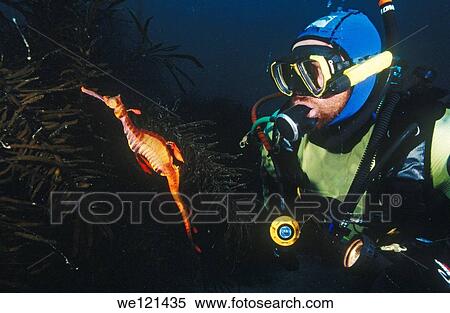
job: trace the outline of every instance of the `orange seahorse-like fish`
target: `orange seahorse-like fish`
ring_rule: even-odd
[[[183,202],[179,194],[179,184],[180,176],[179,167],[173,162],[174,158],[180,162],[185,163],[180,150],[174,142],[167,141],[159,134],[136,127],[127,113],[130,112],[140,115],[141,111],[137,109],[126,109],[121,99],[120,95],[113,97],[102,96],[91,90],[81,87],[81,91],[102,101],[110,108],[114,110],[114,114],[122,123],[123,127],[130,149],[135,153],[137,161],[141,167],[146,173],[151,174],[155,172],[167,178],[169,189],[181,214],[187,236],[191,241],[195,250],[200,254],[201,248],[193,243],[192,232],[196,233],[196,229],[191,227],[189,216],[189,210]]]

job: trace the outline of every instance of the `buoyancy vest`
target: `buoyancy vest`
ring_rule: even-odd
[[[412,121],[418,121],[422,134],[411,141],[407,142],[385,167],[385,171],[377,183],[383,184],[387,181],[390,181],[389,185],[396,181],[409,181],[423,185],[422,191],[428,195],[430,194],[429,189],[437,190],[450,199],[450,179],[448,166],[450,151],[450,112],[436,106],[433,110],[416,110],[416,105],[412,105],[410,99],[406,99],[397,111],[391,124],[391,128],[385,141],[385,145],[389,147],[389,142],[395,139],[396,134]],[[339,151],[331,151],[312,142],[309,136],[305,136],[299,146],[295,161],[284,161],[283,167],[285,171],[291,171],[287,176],[304,178],[302,182],[295,182],[302,191],[318,193],[326,197],[341,199],[345,196],[354,177],[360,160],[369,140],[373,127],[369,127],[362,136],[358,136],[359,140],[354,143],[352,148]],[[269,178],[277,177],[271,156],[263,148],[262,155],[262,170],[266,195],[270,193]],[[442,97],[441,93],[434,91],[435,98]],[[301,171],[304,175],[295,175],[291,173]],[[383,153],[384,147],[380,147],[379,155]],[[413,193],[417,193],[417,189],[413,188]],[[429,98],[430,103],[436,100]],[[409,115],[405,112],[416,112]],[[291,188],[291,192],[295,189]],[[361,205],[357,207],[361,209]]]

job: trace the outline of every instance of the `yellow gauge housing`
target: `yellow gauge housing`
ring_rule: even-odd
[[[284,247],[292,246],[300,237],[300,228],[299,224],[296,220],[289,216],[280,216],[271,223],[270,230],[270,235],[273,241],[277,244]]]

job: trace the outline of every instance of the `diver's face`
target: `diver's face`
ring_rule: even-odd
[[[349,88],[348,90],[343,92],[344,93],[337,94],[327,98],[317,98],[310,96],[295,94],[292,96],[291,101],[292,105],[304,105],[312,109],[308,114],[308,117],[317,119],[317,128],[321,128],[325,125],[333,120],[344,108],[351,95],[351,91]],[[321,41],[315,40],[305,40],[297,43],[294,47],[310,45],[319,45],[333,47],[327,43]]]
[[[351,94],[350,89],[344,92],[327,98],[317,98],[309,96],[295,95],[291,98],[291,103],[294,105],[304,105],[312,109],[311,110],[306,117],[317,119],[317,128],[321,128],[325,125],[333,120],[344,108]]]

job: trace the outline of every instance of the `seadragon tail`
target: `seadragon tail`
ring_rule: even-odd
[[[179,173],[176,169],[171,175],[167,175],[166,177],[168,181],[169,189],[176,204],[180,212],[183,221],[186,234],[188,238],[191,242],[195,251],[198,253],[202,252],[201,248],[197,245],[194,242],[192,234],[197,232],[196,228],[191,226],[191,223],[189,217],[189,210],[184,203],[181,198],[179,192]]]

